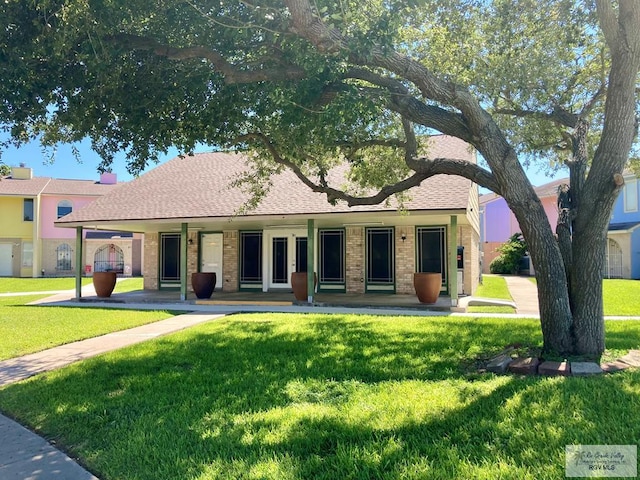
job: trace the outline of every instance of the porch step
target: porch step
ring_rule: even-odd
[[[210,305],[235,306],[239,305],[260,306],[292,306],[294,302],[290,301],[261,301],[239,300],[196,300],[195,303],[197,305]]]

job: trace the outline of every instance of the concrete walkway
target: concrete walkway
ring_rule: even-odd
[[[74,362],[180,330],[221,317],[224,314],[214,314],[210,312],[195,312],[177,316],[165,320],[57,347],[37,353],[0,362],[0,387],[19,381],[39,373],[59,368]],[[0,416],[0,480],[99,480],[53,446],[44,439],[4,416]]]
[[[510,293],[515,303],[517,313],[523,315],[539,316],[538,294],[536,284],[532,282],[529,277],[509,276],[505,276],[506,283]]]

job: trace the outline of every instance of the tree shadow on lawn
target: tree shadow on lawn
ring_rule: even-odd
[[[176,479],[261,477],[270,478],[494,478],[498,472],[504,478],[557,478],[563,475],[565,444],[634,444],[640,436],[640,378],[638,371],[596,378],[551,379],[465,375],[464,365],[475,351],[500,350],[506,340],[536,341],[537,322],[519,324],[517,335],[512,324],[445,319],[354,319],[350,317],[303,316],[273,322],[267,315],[233,317],[77,364],[0,391],[0,407],[61,444],[102,478]]]

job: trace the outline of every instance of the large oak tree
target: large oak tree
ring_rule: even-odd
[[[585,354],[601,354],[605,345],[601,286],[607,226],[615,199],[624,183],[622,175],[636,135],[637,83],[640,60],[640,3],[636,0],[373,0],[369,1],[299,0],[7,0],[0,5],[0,119],[15,144],[38,138],[45,144],[76,141],[88,136],[104,159],[101,168],[108,168],[115,152],[127,151],[129,169],[136,173],[172,145],[188,152],[198,144],[249,149],[256,153],[255,185],[275,168],[289,167],[314,190],[326,193],[329,201],[345,201],[352,205],[378,203],[436,174],[461,175],[504,197],[520,224],[536,268],[544,345],[547,350]],[[553,231],[523,169],[523,163],[541,159],[551,165],[569,165],[572,186],[563,199],[560,225]],[[446,158],[431,158],[421,139],[435,131],[458,137],[476,148],[484,161],[477,165]],[[336,161],[352,163],[352,180],[361,188],[345,191],[328,182],[326,173]]]

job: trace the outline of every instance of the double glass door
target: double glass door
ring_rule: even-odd
[[[306,231],[295,232],[287,231],[287,232],[268,233],[269,262],[268,267],[268,288],[291,288],[290,280],[292,272],[307,270],[307,242]]]

